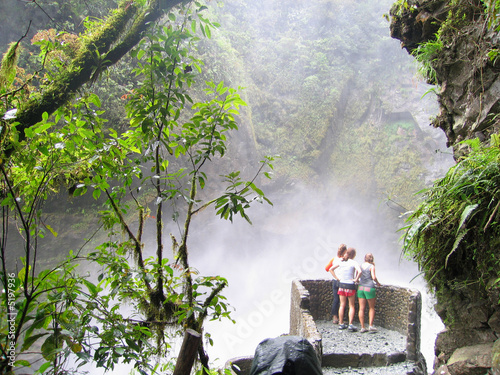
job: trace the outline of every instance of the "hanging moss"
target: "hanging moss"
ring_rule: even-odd
[[[59,75],[45,91],[40,99],[34,99],[28,102],[25,107],[20,109],[16,120],[21,124],[17,127],[20,131],[20,139],[24,139],[24,130],[41,120],[43,112],[52,113],[58,108],[71,99],[77,90],[90,80],[96,65],[96,55],[102,55],[109,50],[110,46],[115,43],[123,32],[129,20],[135,15],[137,8],[132,5],[121,7],[108,19],[104,25],[89,36],[85,37],[79,51],[66,70],[62,71]]]
[[[9,45],[9,49],[7,51],[4,55],[1,62],[0,69],[0,92],[4,90],[8,90],[9,86],[13,83],[16,75],[16,70],[17,62],[19,57],[20,45],[18,42],[14,42]]]
[[[70,100],[79,89],[106,68],[117,61],[140,41],[145,30],[164,13],[158,9],[160,1],[156,0],[138,14],[138,9],[135,2],[127,1],[122,2],[119,7],[103,25],[96,30],[93,30],[84,37],[80,48],[76,56],[64,71],[62,71],[43,93],[41,98],[32,100],[19,110],[16,121],[20,123],[17,127],[20,141],[24,139],[24,130],[40,121],[44,112],[50,114]],[[162,3],[166,4],[165,9],[170,9],[183,1],[173,0]],[[117,46],[108,53],[113,45]]]

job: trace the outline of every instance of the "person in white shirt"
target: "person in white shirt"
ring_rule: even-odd
[[[357,277],[361,272],[359,264],[353,260],[356,255],[356,250],[353,248],[348,248],[341,261],[335,264],[330,268],[330,272],[335,279],[339,281],[339,288],[338,293],[340,301],[339,314],[339,329],[343,330],[347,328],[351,331],[356,331],[357,329],[353,324],[355,312],[355,296],[357,287],[356,286],[355,281]],[[344,324],[344,316],[347,303],[349,303],[349,325]]]

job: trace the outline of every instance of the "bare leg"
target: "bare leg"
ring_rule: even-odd
[[[339,295],[340,299],[339,316],[339,324],[343,324],[345,308],[346,307],[347,297],[345,296]]]
[[[349,324],[351,325],[353,322],[355,314],[355,295],[348,297],[349,303]]]
[[[359,310],[358,315],[360,322],[362,328],[365,328],[364,319],[364,314],[366,307],[366,302],[367,300],[363,298],[358,298],[359,306]]]
[[[375,305],[376,299],[374,298],[372,299],[368,299],[369,311],[369,326],[373,326],[374,319],[375,315]]]

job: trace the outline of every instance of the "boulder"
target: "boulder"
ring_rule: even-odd
[[[448,369],[447,365],[442,365],[432,373],[434,374],[432,375],[451,375]]]
[[[500,335],[500,310],[499,312],[498,310],[494,312],[488,321],[488,324],[491,329],[498,335]]]
[[[442,361],[447,362],[458,348],[470,346],[470,344],[478,345],[483,344],[492,344],[497,338],[491,329],[469,329],[465,327],[461,329],[457,328],[452,329],[447,328],[440,332],[437,337],[435,344],[435,353],[442,358]]]
[[[470,346],[462,347],[456,350],[452,355],[447,364],[447,368],[450,375],[485,375],[492,366],[492,351],[494,344],[492,341],[491,343],[481,344]]]
[[[494,343],[492,351],[492,368],[491,368],[493,375],[500,375],[500,339]]]

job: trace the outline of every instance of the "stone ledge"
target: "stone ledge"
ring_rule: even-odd
[[[358,368],[369,367],[381,367],[406,361],[406,353],[394,353],[388,354],[384,353],[366,354],[344,354],[330,353],[323,355],[322,362],[322,367],[354,367]]]
[[[421,295],[418,290],[388,285],[377,288],[377,303],[375,319],[375,325],[406,335],[406,350],[407,360],[416,361],[420,360]],[[318,355],[322,355],[323,351],[321,343],[321,336],[316,327],[312,325],[311,320],[331,320],[332,288],[331,280],[322,279],[318,280],[294,280],[292,284],[290,318],[290,334],[306,337],[315,347],[319,344],[317,351]],[[355,321],[357,320],[357,303]]]
[[[420,352],[421,296],[419,291],[411,289],[392,286],[383,286],[377,289],[377,311],[375,324],[380,327],[395,331],[406,336],[406,350],[402,352],[382,353],[361,353],[357,354],[341,353],[323,353],[322,337],[316,325],[316,320],[331,320],[331,305],[332,297],[331,280],[294,280],[292,283],[290,317],[290,334],[305,337],[313,346],[324,367],[382,368],[396,364],[411,363],[412,370],[406,374],[422,375],[427,373],[425,360]],[[252,364],[253,357],[240,357],[228,361],[225,367],[237,375],[248,375]]]

